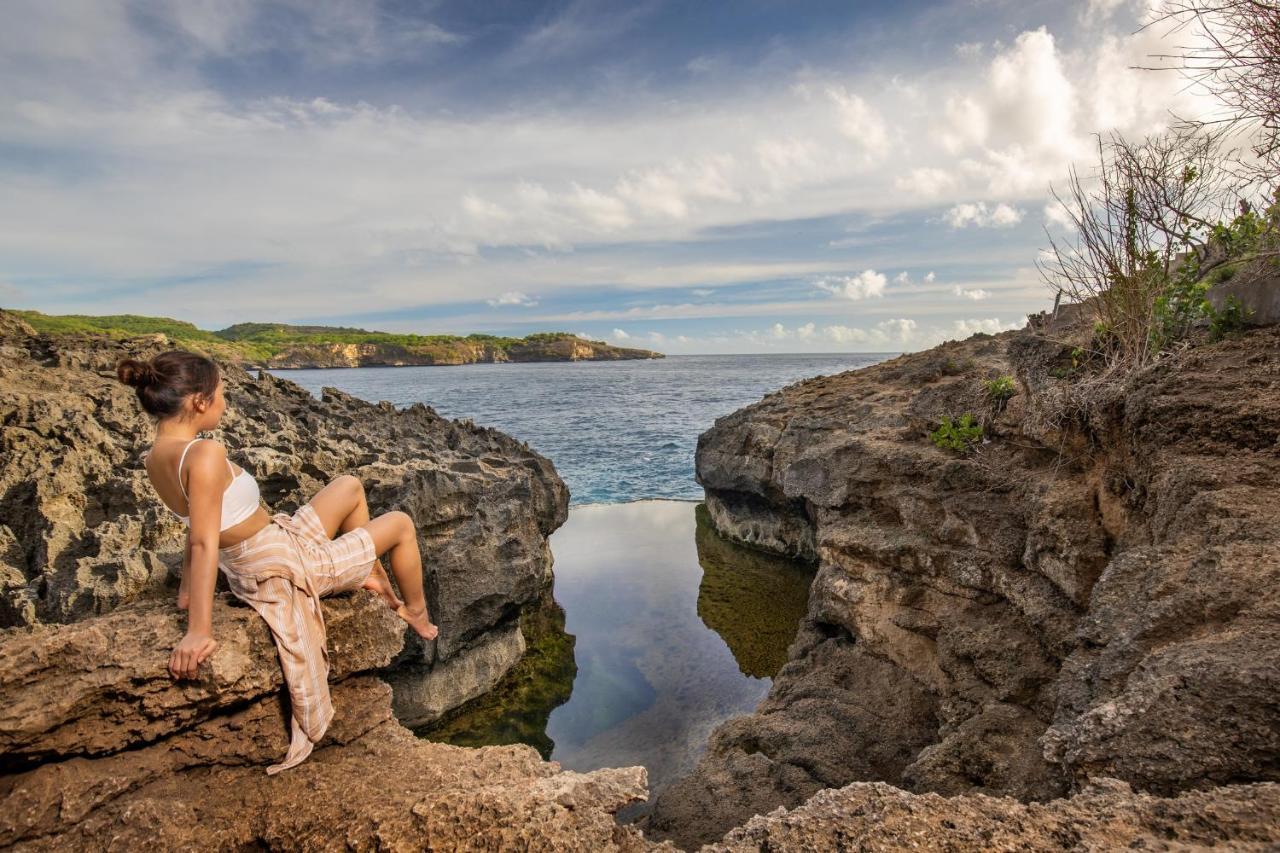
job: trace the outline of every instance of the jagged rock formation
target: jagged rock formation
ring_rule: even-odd
[[[152,745],[91,760],[73,757],[0,779],[0,845],[21,850],[110,849],[269,849],[286,850],[408,849],[491,850],[504,849],[649,850],[637,831],[616,825],[612,812],[645,795],[645,770],[640,767],[600,770],[585,774],[564,772],[524,745],[472,750],[419,740],[391,718],[389,686],[367,675],[339,682],[332,691],[338,715],[324,743],[305,764],[272,778],[263,774],[262,765],[277,758],[286,743],[280,707],[273,697],[203,722]]]
[[[152,430],[129,390],[114,380],[114,364],[124,353],[148,356],[167,344],[155,337],[116,342],[100,337],[40,336],[10,314],[0,314],[0,625],[0,685],[0,846],[37,849],[161,847],[316,849],[362,847],[641,849],[639,834],[617,826],[612,813],[645,795],[644,768],[565,774],[526,746],[474,751],[420,741],[393,718],[391,688],[375,672],[403,684],[397,703],[410,716],[417,696],[435,713],[483,693],[523,651],[518,619],[546,602],[552,572],[547,537],[566,518],[568,493],[549,462],[500,432],[443,420],[425,406],[371,405],[329,389],[319,401],[294,384],[224,365],[229,407],[221,436],[235,459],[257,477],[269,507],[290,510],[340,473],[358,473],[374,511],[402,508],[418,521],[429,601],[442,636],[425,647],[372,594],[361,591],[324,600],[337,718],[305,765],[272,778],[262,772],[288,745],[287,711],[274,647],[266,623],[223,591],[214,602],[214,634],[221,644],[195,681],[174,682],[165,670],[169,651],[185,629],[172,597],[183,529],[152,494],[139,459]]]
[[[176,684],[166,669],[167,651],[185,631],[185,617],[168,601],[149,601],[123,607],[105,616],[70,624],[0,631],[0,693],[7,698],[0,711],[0,769],[20,768],[42,760],[110,754],[161,739],[210,717],[281,692],[282,677],[271,635],[256,612],[246,606],[233,606],[230,594],[221,594],[215,606],[214,633],[221,645],[196,680]],[[372,596],[364,592],[325,600],[332,679],[387,666],[403,647],[403,623]]]
[[[373,513],[399,508],[413,516],[419,527],[429,605],[442,633],[431,649],[416,650],[428,663],[453,657],[498,628],[510,632],[520,608],[542,596],[550,580],[550,555],[545,538],[567,517],[568,492],[546,459],[498,431],[443,419],[424,404],[397,410],[389,404],[370,404],[329,388],[319,401],[297,385],[264,373],[257,378],[232,365],[223,365],[228,407],[220,432],[232,458],[256,476],[268,507],[289,512],[341,473],[355,473],[363,481]],[[165,346],[154,338],[117,342],[101,337],[39,336],[17,318],[0,311],[0,626],[70,621],[109,611],[123,603],[165,591],[179,562],[183,528],[159,502],[147,481],[139,454],[150,444],[152,429],[130,389],[114,380],[114,364],[123,354],[150,356]]]
[[[1280,785],[1230,786],[1163,799],[1133,793],[1124,783],[1101,778],[1078,796],[1041,805],[1025,805],[1007,798],[994,798],[977,794],[946,798],[936,795],[914,795],[885,784],[855,783],[845,788],[821,791],[790,813],[782,809],[754,818],[716,843],[702,848],[702,853],[753,853],[764,850],[856,850],[874,853],[907,849],[926,851],[982,850],[995,852],[1039,850],[1108,851],[1120,849],[1207,849],[1225,846],[1234,851],[1274,850],[1277,832],[1273,816],[1280,812]]]
[[[995,337],[983,335],[845,374],[802,382],[718,421],[700,440],[696,466],[713,522],[723,534],[772,551],[818,557],[807,618],[769,695],[754,714],[728,721],[714,734],[697,771],[659,796],[647,830],[686,845],[713,840],[730,827],[779,806],[794,807],[818,790],[861,781],[887,781],[914,791],[954,795],[973,791],[1043,801],[1067,795],[1091,776],[1116,777],[1143,791],[1167,794],[1214,785],[1280,779],[1280,521],[1274,494],[1280,479],[1280,328],[1183,351],[1081,405],[1070,351],[1086,332],[1065,320],[1050,328],[1039,326]],[[941,419],[967,411],[985,418],[988,441],[966,456],[937,448],[926,437]],[[989,401],[982,380],[1016,376],[1018,393],[1004,405]]]

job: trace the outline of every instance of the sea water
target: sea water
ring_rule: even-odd
[[[569,362],[271,371],[316,393],[328,385],[370,401],[389,401],[399,407],[423,401],[448,418],[467,418],[513,435],[552,460],[570,491],[572,504],[612,503],[648,498],[700,499],[703,492],[692,477],[697,437],[720,417],[759,400],[765,394],[804,378],[837,373],[883,360],[887,354],[828,354],[820,355],[753,355],[669,356],[663,359],[607,362]]]
[[[733,715],[750,712],[766,694],[804,614],[813,569],[727,543],[711,529],[692,470],[697,437],[719,418],[797,380],[865,366],[887,356],[854,355],[672,356],[662,360],[283,371],[276,372],[316,393],[330,385],[367,400],[430,404],[446,417],[464,418],[508,432],[550,458],[570,489],[572,506],[567,522],[549,538],[555,561],[554,603],[524,620],[530,651],[494,690],[418,733],[423,737],[471,746],[524,742],[573,771],[644,764],[649,773],[650,799],[694,766],[715,726]],[[642,804],[619,816],[631,818],[647,809]]]

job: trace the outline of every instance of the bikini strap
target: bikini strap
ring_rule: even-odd
[[[201,439],[197,437],[187,444],[182,452],[178,465],[177,473],[180,489],[184,497],[189,503],[189,498],[183,484],[181,475],[182,467],[186,455],[189,449],[193,444]]]

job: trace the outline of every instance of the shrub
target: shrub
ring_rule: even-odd
[[[984,430],[981,424],[976,422],[972,414],[966,413],[954,420],[949,416],[944,417],[938,428],[929,435],[931,440],[937,447],[963,453],[971,449],[972,445],[982,439]]]
[[[1010,398],[1016,394],[1016,387],[1013,377],[1005,375],[984,382],[988,400],[994,405],[1003,408],[1003,404]]]
[[[1246,321],[1252,312],[1246,309],[1238,298],[1230,295],[1226,300],[1223,308],[1219,311],[1208,308],[1210,323],[1210,335],[1212,340],[1216,341],[1220,340],[1228,334],[1241,331],[1244,327]]]

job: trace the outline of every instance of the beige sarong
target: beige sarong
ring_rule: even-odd
[[[291,702],[291,745],[282,763],[267,768],[268,775],[293,767],[305,760],[327,729],[334,715],[328,682],[329,664],[321,596],[356,589],[367,579],[377,555],[370,531],[360,527],[330,540],[317,513],[309,503],[292,514],[275,513],[272,522],[244,542],[219,551],[219,566],[227,578],[231,591],[261,614],[273,633]]]

